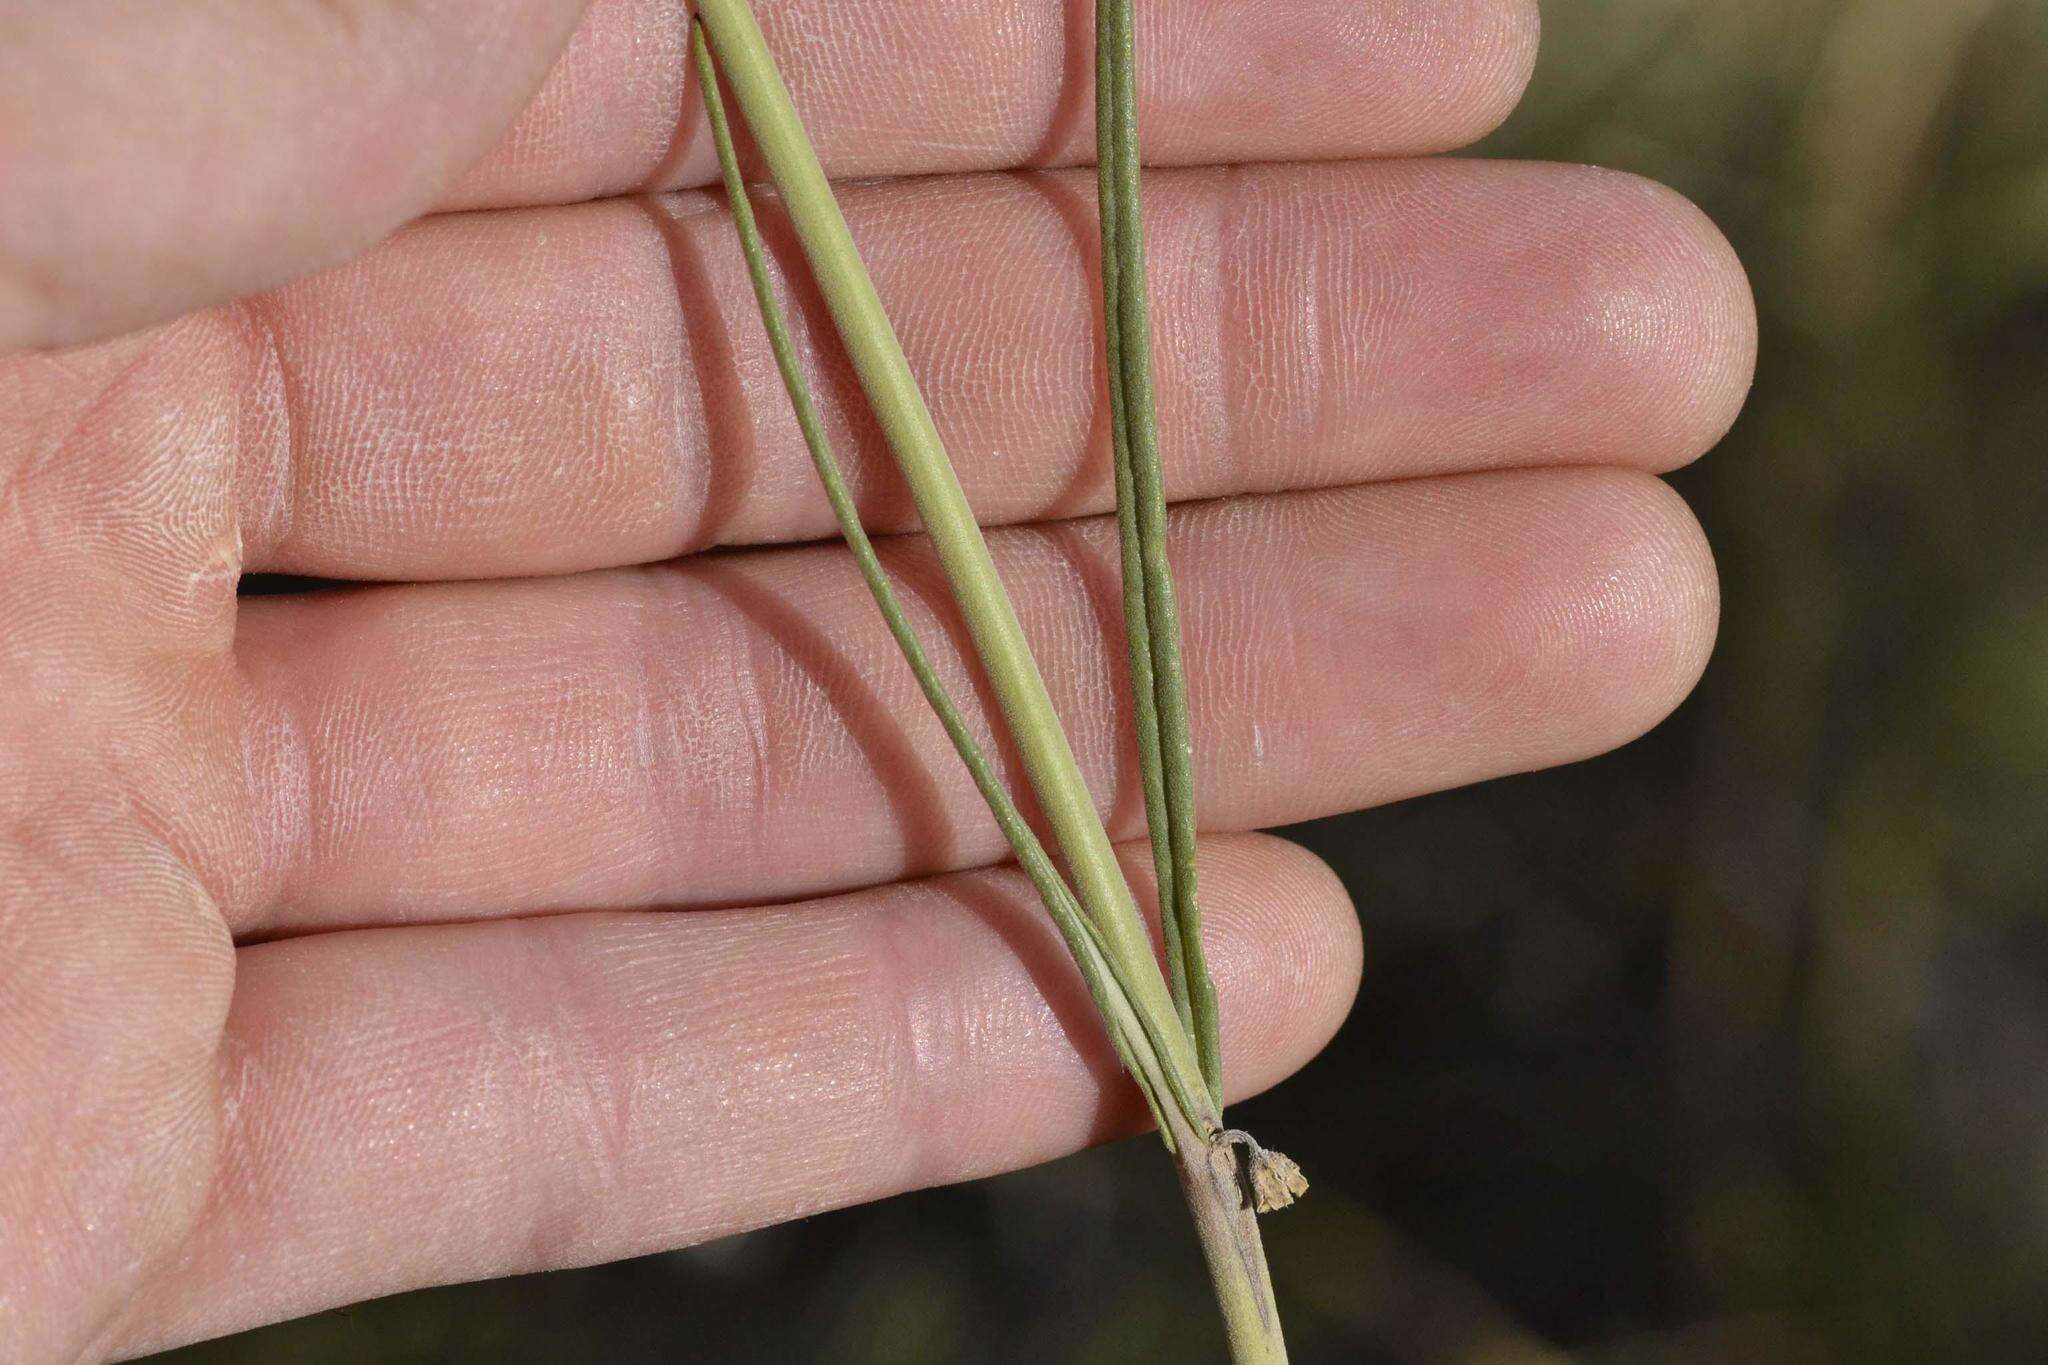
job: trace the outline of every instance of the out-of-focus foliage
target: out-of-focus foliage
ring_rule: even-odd
[[[1632,799],[1657,803],[1661,850],[1642,893],[1604,898],[1658,926],[1656,1083],[1663,1151],[1649,1174],[1663,1208],[1653,1255],[1663,1284],[1651,1319],[1668,1325],[1763,1314],[1813,1353],[1854,1358],[1979,1359],[2048,1348],[2048,5],[1987,0],[1852,0],[1848,3],[1633,3],[1553,5],[1547,78],[1499,150],[1621,164],[1678,185],[1715,215],[1751,269],[1763,323],[1763,355],[1751,410],[1723,450],[1678,480],[1707,526],[1723,568],[1726,629],[1703,691],[1664,739],[1673,763]],[[1581,845],[1602,840],[1597,810],[1570,805]],[[1617,1324],[1592,1322],[1577,1340],[1624,1340]]]
[[[1299,830],[1346,875],[1366,919],[1369,965],[1360,1009],[1329,1054],[1242,1119],[1304,1161],[1316,1189],[1268,1230],[1298,1359],[1530,1362],[1572,1354],[1626,1362],[2027,1359],[2048,1346],[2048,2],[2016,0],[1548,0],[1545,52],[1530,102],[1484,153],[1601,162],[1674,184],[1717,219],[1752,271],[1764,330],[1755,401],[1723,449],[1676,479],[1709,530],[1724,572],[1724,639],[1698,696],[1651,738],[1605,760]],[[1172,1182],[1153,1150],[1129,1144],[1051,1168],[608,1269],[410,1296],[193,1350],[186,1361],[705,1359],[1126,1361],[1211,1349],[1215,1331]]]

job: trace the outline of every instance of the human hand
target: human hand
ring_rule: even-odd
[[[715,196],[638,197],[714,179],[676,0],[215,1],[17,0],[0,21],[0,494],[0,1357],[127,1355],[423,1284],[608,1260],[1052,1157],[1140,1118],[1059,947],[955,760],[840,548],[831,526],[759,329],[731,226]],[[1690,689],[1715,630],[1714,573],[1697,527],[1655,475],[1712,444],[1747,388],[1754,327],[1742,274],[1714,230],[1676,197],[1627,177],[1570,167],[1386,159],[1455,148],[1504,117],[1526,78],[1536,31],[1530,0],[1294,0],[1165,6],[1142,44],[1149,158],[1173,165],[1147,178],[1164,445],[1177,499],[1176,531],[1207,841],[1204,878],[1233,1088],[1255,1091],[1300,1065],[1338,1026],[1358,980],[1358,930],[1340,887],[1303,852],[1247,831],[1586,756],[1640,733]],[[848,188],[844,203],[994,546],[1115,833],[1132,838],[1142,811],[1120,701],[1113,528],[1098,385],[1091,176],[978,172],[1081,162],[1092,152],[1085,6],[763,0],[763,19],[833,173],[930,177]],[[789,288],[870,525],[907,532],[915,522],[799,270]],[[914,537],[884,547],[937,644],[946,640],[934,566]],[[313,595],[237,599],[245,571],[383,582]]]

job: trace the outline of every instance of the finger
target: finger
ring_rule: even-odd
[[[978,873],[782,909],[678,915],[584,915],[318,936],[243,950],[226,1046],[227,1134],[209,1209],[179,1265],[137,1306],[126,1350],[152,1349],[425,1284],[585,1264],[689,1244],[859,1201],[1037,1163],[1135,1126],[1141,1117],[1057,938],[1018,874]],[[1274,839],[1211,840],[1201,865],[1232,1095],[1254,1093],[1297,1068],[1335,1032],[1357,989],[1358,926],[1340,886],[1310,855]]]
[[[580,17],[584,0],[222,0],[209,4],[136,4],[125,0],[43,0],[9,6],[0,25],[0,348],[70,344],[120,331],[270,284],[350,255],[432,204],[503,132],[537,88]]]
[[[1421,154],[1462,146],[1494,128],[1515,105],[1529,77],[1538,39],[1537,7],[1533,0],[1182,0],[1138,7],[1140,115],[1148,161],[1209,165],[1240,161]],[[1093,14],[1089,3],[998,0],[942,7],[924,0],[764,0],[755,7],[826,167],[836,177],[912,174],[1093,162]],[[611,194],[716,182],[718,173],[685,52],[684,0],[614,0],[595,5],[558,68],[504,144],[444,201],[462,208],[571,202]]]
[[[660,211],[628,204],[435,220],[353,268],[288,290],[216,323],[272,421],[245,423],[243,533],[250,567],[356,579],[520,575],[653,560],[707,545],[821,537],[833,528],[767,347],[728,217],[712,200],[688,198]],[[1754,353],[1754,315],[1741,269],[1713,226],[1679,197],[1635,178],[1579,168],[1446,161],[1160,173],[1147,183],[1161,418],[1173,497],[1205,497],[1513,465],[1608,462],[1663,470],[1696,456],[1725,430],[1746,392]],[[1102,392],[1092,183],[1064,175],[861,186],[847,194],[849,216],[981,518],[992,523],[1102,510],[1112,504]],[[916,519],[815,296],[798,270],[790,296],[828,416],[872,527],[907,529]]]
[[[715,178],[682,54],[683,0],[604,0],[532,108],[461,188],[449,183],[495,142],[537,87],[588,0],[521,0],[513,9],[463,0],[404,5],[382,0],[156,6],[89,0],[16,9],[0,43],[0,154],[11,212],[0,223],[0,347],[79,343],[264,286],[346,256],[428,206],[553,202]],[[1532,64],[1537,24],[1532,0],[1299,0],[1280,14],[1230,4],[1176,6],[1146,38],[1152,152],[1167,161],[1412,152],[1457,145],[1491,128],[1516,101]],[[1067,5],[1064,17],[1018,0],[941,12],[901,0],[825,6],[792,0],[763,13],[805,110],[837,175],[1048,163],[1084,153],[1090,136],[1086,6]]]
[[[1004,847],[841,548],[815,547],[693,559],[666,568],[527,582],[382,589],[247,603],[237,643],[249,693],[250,771],[279,850],[256,901],[231,912],[240,933],[466,917],[544,908],[730,904],[811,894],[996,860]],[[1586,756],[1634,737],[1684,696],[1714,632],[1713,570],[1697,529],[1677,498],[1651,477],[1608,471],[1546,471],[1423,481],[1184,508],[1174,522],[1204,823],[1217,831],[1270,826]],[[1137,833],[1142,810],[1125,708],[1114,527],[1102,521],[999,532],[992,544],[1077,751],[1118,838]],[[885,551],[956,694],[971,711],[978,698],[934,606],[945,597],[922,542],[899,541]]]

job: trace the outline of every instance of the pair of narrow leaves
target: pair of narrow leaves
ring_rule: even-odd
[[[1307,1187],[1295,1163],[1220,1125],[1222,1098],[1215,995],[1202,955],[1195,898],[1193,808],[1187,709],[1176,610],[1164,552],[1165,507],[1153,408],[1138,180],[1129,6],[1105,5],[1098,44],[1105,310],[1126,615],[1149,827],[1158,875],[1174,1020],[1142,1005],[1149,996],[1071,887],[1006,790],[931,664],[866,534],[797,360],[738,163],[713,56],[700,20],[692,22],[692,51],[735,222],[771,347],[820,482],[876,605],[932,708],[1065,941],[1126,1067],[1138,1082],[1170,1148],[1179,1130],[1206,1142],[1228,1142],[1242,1157],[1246,1203],[1261,1212],[1286,1206]]]

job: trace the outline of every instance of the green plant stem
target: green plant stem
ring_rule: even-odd
[[[1190,723],[1178,612],[1167,551],[1167,517],[1151,354],[1136,108],[1135,47],[1131,0],[1097,0],[1098,195],[1101,221],[1104,310],[1128,649],[1148,826],[1157,872],[1170,985],[1184,1025],[1194,1040],[1206,1085],[1219,1110],[1223,1102],[1218,1007],[1201,940],[1196,878],[1196,836]]]
[[[1158,972],[1142,919],[971,508],[756,21],[744,0],[706,0],[698,6],[717,58],[778,189],[821,293],[907,483],[1074,883],[1077,897],[1132,990],[1135,1005],[1157,1018],[1173,1016],[1172,1001]],[[1171,1062],[1199,1080],[1201,1067],[1185,1036],[1168,1042]]]
[[[1176,1166],[1225,1329],[1230,1358],[1235,1365],[1286,1365],[1288,1357],[1256,1214],[1245,1195],[1244,1152],[1230,1141],[1202,1142],[1185,1137],[1174,1149]]]

